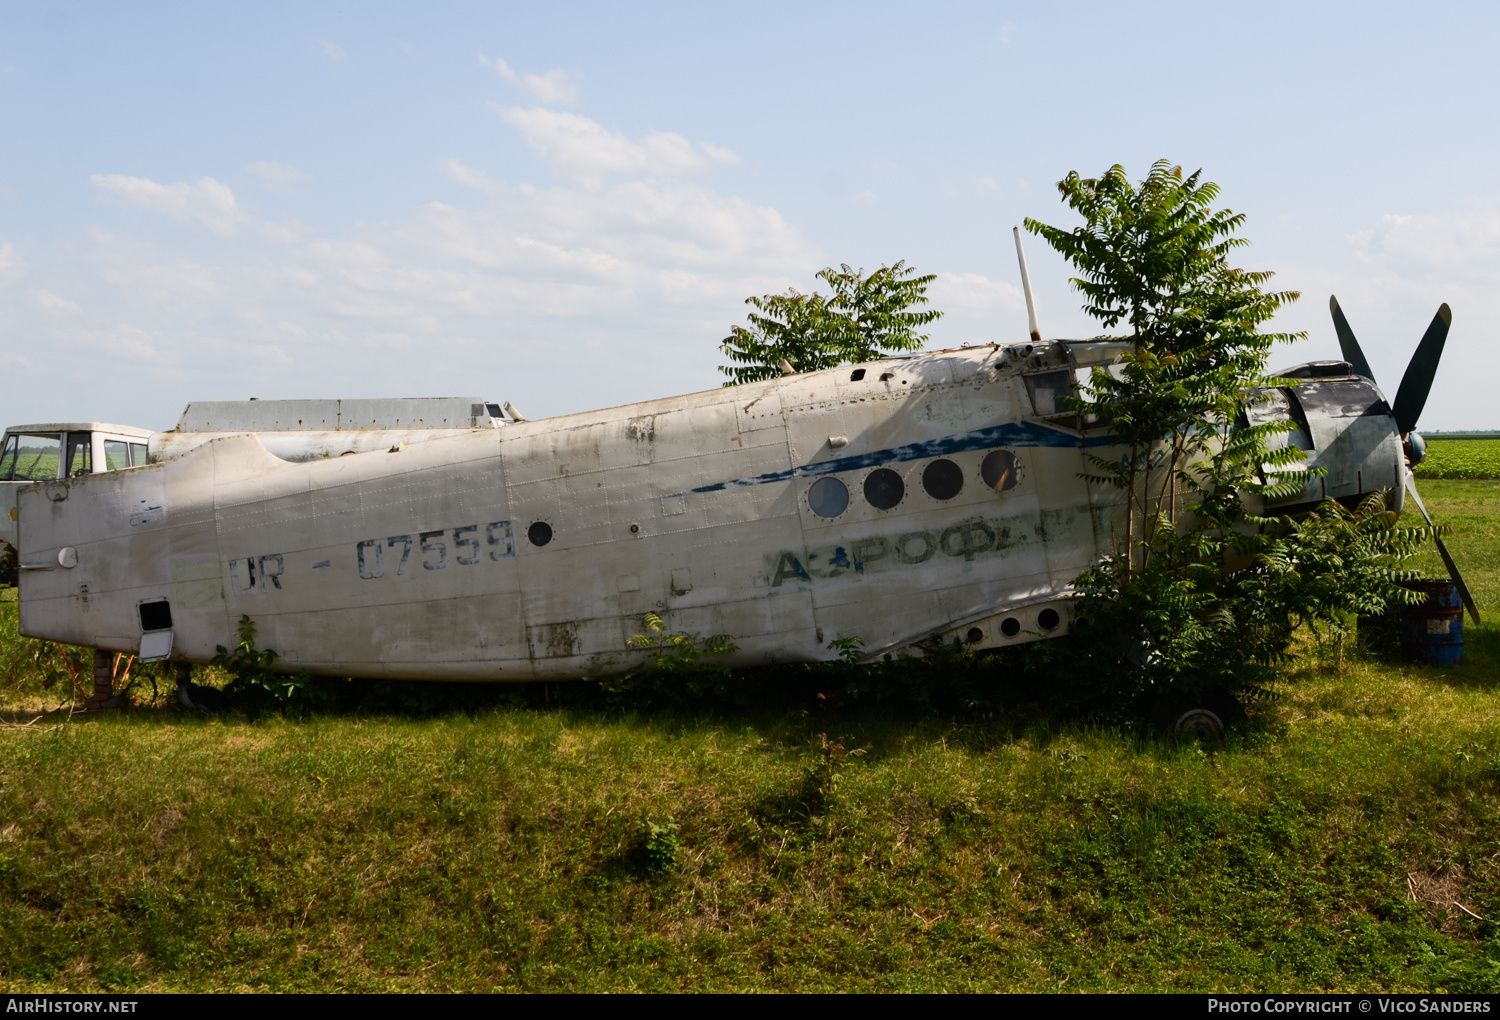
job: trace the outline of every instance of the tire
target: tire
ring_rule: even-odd
[[[1212,691],[1193,697],[1163,698],[1157,702],[1151,713],[1151,723],[1159,733],[1201,740],[1219,740],[1229,727],[1245,719],[1243,708],[1234,696],[1225,691]]]

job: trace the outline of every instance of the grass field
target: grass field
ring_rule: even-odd
[[[1478,918],[1500,918],[1500,628],[1471,628],[1465,664],[1448,670],[1352,658],[1339,670],[1314,646],[1282,691],[1218,746],[1175,743],[1052,717],[1018,702],[982,717],[791,706],[712,714],[612,712],[581,697],[561,708],[533,701],[432,715],[377,713],[201,721],[164,707],[69,719],[48,706],[8,605],[0,608],[0,690],[10,706],[0,742],[0,978],[5,989],[786,990],[1500,990],[1500,926]],[[1422,488],[1488,617],[1500,613],[1500,482],[1430,480]],[[861,756],[825,749],[822,732]]]
[[[1419,479],[1434,478],[1459,479],[1500,479],[1500,440],[1494,439],[1433,439],[1429,441],[1427,458],[1414,472]]]

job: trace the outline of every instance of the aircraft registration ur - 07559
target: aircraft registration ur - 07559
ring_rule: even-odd
[[[736,666],[829,660],[835,637],[860,637],[870,658],[957,641],[984,650],[1069,632],[1076,575],[1115,549],[1124,531],[1120,492],[1085,481],[1086,456],[1111,444],[1063,400],[1093,368],[1117,362],[1127,341],[1044,341],[928,352],[543,421],[494,420],[427,440],[305,461],[272,455],[263,434],[222,435],[155,464],[30,486],[20,494],[20,620],[23,634],[156,660],[203,663],[232,641],[242,614],[255,620],[258,644],[279,652],[278,668],[324,675],[491,681],[600,677],[636,666],[642,653],[625,648],[647,612],[658,612],[673,631],[728,635],[739,648],[725,660]],[[1287,509],[1389,489],[1397,508],[1419,438],[1412,429],[1437,361],[1420,369],[1420,393],[1393,411],[1348,345],[1345,360],[1299,366],[1302,386],[1268,392],[1256,416],[1289,419],[1310,466],[1327,468]]]

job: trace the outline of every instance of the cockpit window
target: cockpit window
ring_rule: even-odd
[[[55,479],[58,475],[58,466],[62,447],[61,436],[56,434],[27,435],[18,433],[7,438],[3,451],[0,455],[0,480],[13,481],[33,481]]]
[[[1035,414],[1040,417],[1047,417],[1075,413],[1063,398],[1072,396],[1072,374],[1068,369],[1024,377]]]
[[[148,448],[146,444],[141,444],[131,443],[130,448],[131,462],[132,466],[141,466],[148,463]]]

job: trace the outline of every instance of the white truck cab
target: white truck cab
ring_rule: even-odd
[[[17,493],[22,485],[147,464],[147,445],[151,430],[100,422],[73,422],[13,426],[6,429],[0,445],[0,585],[15,584],[15,552],[18,530]]]

